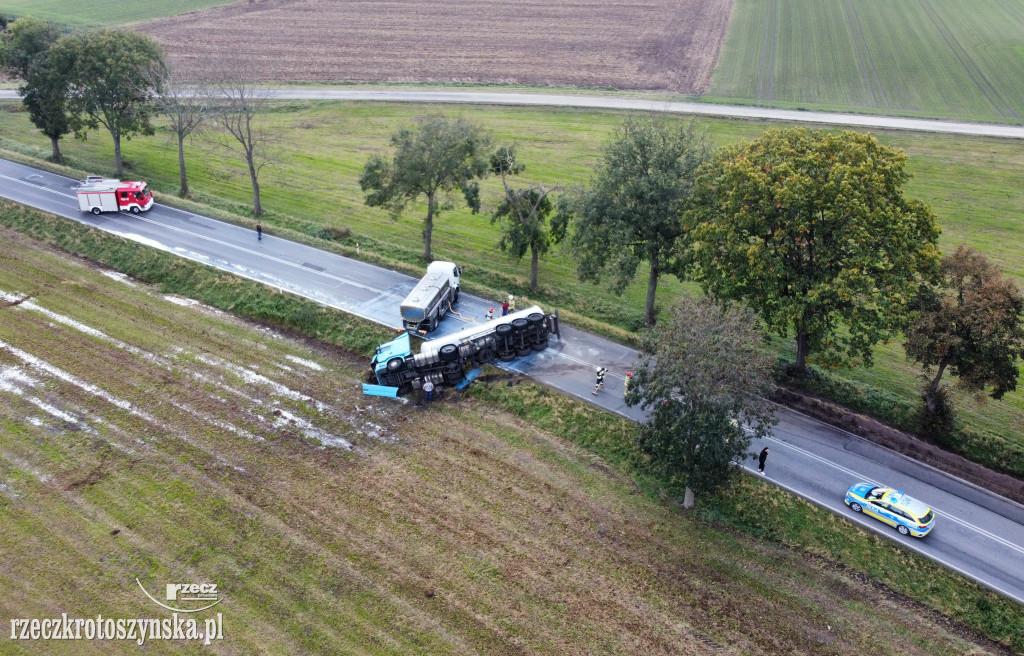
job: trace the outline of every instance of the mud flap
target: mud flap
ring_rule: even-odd
[[[456,388],[462,390],[466,388],[483,370],[480,368],[475,368],[468,372],[463,380],[456,385]]]
[[[365,382],[362,386],[364,395],[380,396],[387,397],[397,397],[400,388],[387,386],[367,384]]]

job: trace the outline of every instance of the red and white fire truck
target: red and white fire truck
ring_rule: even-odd
[[[153,204],[153,198],[145,181],[121,181],[114,179],[104,179],[99,176],[90,176],[77,188],[77,194],[79,205],[81,211],[89,211],[97,215],[104,212],[129,211],[136,214],[151,208]]]

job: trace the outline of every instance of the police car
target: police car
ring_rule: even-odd
[[[935,514],[931,508],[899,491],[869,483],[857,483],[846,492],[845,503],[855,512],[862,512],[895,527],[901,534],[924,538],[933,528],[935,523]]]

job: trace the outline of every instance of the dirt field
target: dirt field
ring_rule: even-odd
[[[422,0],[378,2],[346,0],[253,0],[140,24],[136,28],[159,39],[172,59],[186,70],[197,70],[203,61],[216,61],[226,67],[252,70],[265,81],[443,82],[506,83],[663,90],[694,94],[706,91],[728,24],[732,0],[613,0],[548,2],[540,0],[515,0],[506,2]]]

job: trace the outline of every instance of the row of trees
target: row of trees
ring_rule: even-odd
[[[0,38],[0,68],[24,83],[18,88],[33,124],[52,141],[52,159],[61,161],[60,140],[69,133],[84,140],[91,129],[106,128],[113,141],[116,176],[124,177],[121,143],[135,135],[153,135],[152,119],[158,114],[166,115],[177,139],[181,196],[189,194],[185,161],[185,140],[207,123],[214,123],[218,129],[206,132],[211,141],[245,160],[253,192],[253,214],[262,214],[258,179],[261,168],[271,159],[270,148],[276,134],[256,118],[267,109],[268,90],[247,81],[251,76],[240,70],[212,70],[198,83],[194,74],[186,84],[166,62],[160,46],[149,37],[128,30],[100,30],[63,34],[54,23],[26,16],[11,23],[9,31]]]
[[[508,181],[524,169],[512,146],[501,146],[488,157],[490,141],[480,128],[465,121],[434,118],[396,133],[394,158],[372,157],[360,181],[368,205],[387,207],[396,215],[421,194],[427,199],[424,257],[429,260],[433,222],[458,190],[474,213],[480,209],[479,180],[487,174],[501,175],[504,194],[490,219],[503,225],[499,247],[517,259],[531,252],[531,290],[537,287],[537,262],[553,242],[565,241],[581,280],[611,279],[611,290],[620,294],[647,264],[646,333],[641,341],[644,355],[627,400],[651,412],[640,436],[641,445],[662,468],[685,483],[690,503],[693,489],[709,489],[729,479],[731,464],[745,452],[751,438],[739,427],[745,423],[755,435],[766,432],[772,420],[763,400],[771,388],[771,364],[760,353],[758,329],[795,338],[796,358],[791,370],[803,376],[812,360],[830,366],[871,365],[874,346],[904,334],[907,356],[926,367],[925,413],[942,421],[950,413],[940,380],[947,370],[956,374],[962,387],[998,398],[1015,388],[1024,351],[1024,295],[979,253],[963,247],[944,259],[937,247],[939,232],[934,215],[924,202],[904,196],[907,156],[866,134],[795,129],[767,130],[759,139],[715,150],[698,126],[670,120],[628,118],[607,143],[590,185],[567,190],[541,184],[517,188]],[[701,283],[708,297],[674,307],[667,325],[656,326],[656,287],[664,274]]]

